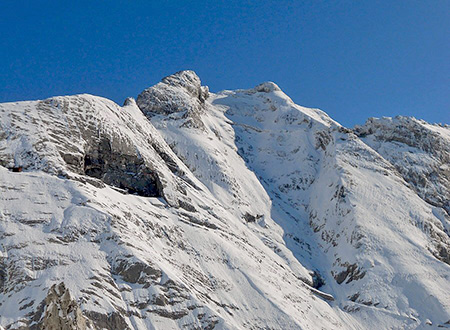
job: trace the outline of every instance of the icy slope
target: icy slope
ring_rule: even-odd
[[[302,277],[310,275],[293,257],[291,266],[260,239],[260,234],[249,229],[247,222],[235,215],[234,209],[222,204],[190,171],[176,156],[131,99],[122,107],[98,97],[81,95],[38,101],[1,105],[0,172],[0,247],[0,324],[8,329],[47,328],[143,329],[214,328],[220,329],[269,328],[278,329],[348,328],[342,320],[342,312],[333,309]],[[9,170],[23,166],[23,172],[15,173]]]

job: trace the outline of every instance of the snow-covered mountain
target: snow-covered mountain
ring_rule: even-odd
[[[128,98],[122,107],[104,98],[88,95],[65,96],[39,101],[0,104],[0,328],[11,329],[417,329],[450,328],[450,127],[404,117],[373,119],[353,129],[343,127],[321,111],[298,106],[271,81],[251,89],[210,93],[193,71],[181,71],[140,93],[136,100]]]

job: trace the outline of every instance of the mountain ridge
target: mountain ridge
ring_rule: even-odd
[[[266,82],[251,89],[210,93],[193,71],[181,71],[144,90],[135,100],[128,98],[122,107],[106,99],[85,94],[44,100],[0,104],[1,233],[0,242],[4,252],[0,262],[0,325],[9,329],[36,329],[62,323],[68,329],[144,329],[161,328],[250,329],[343,328],[348,329],[446,327],[450,318],[450,300],[444,293],[449,290],[450,263],[448,166],[450,137],[448,125],[433,125],[408,117],[373,119],[351,130],[340,125],[322,111],[298,106],[274,83]],[[58,316],[51,312],[56,304],[60,310],[76,305],[77,313]],[[21,167],[22,173],[7,171]]]

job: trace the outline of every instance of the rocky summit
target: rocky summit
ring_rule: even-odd
[[[365,124],[351,128],[343,127],[321,110],[305,108],[294,103],[275,83],[267,82],[246,90],[210,92],[193,71],[182,71],[170,76],[120,105],[106,99],[88,94],[0,104],[0,330],[171,329],[450,329],[450,127],[407,117],[369,118]]]

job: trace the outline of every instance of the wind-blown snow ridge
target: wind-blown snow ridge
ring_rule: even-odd
[[[87,95],[60,97],[39,101],[0,104],[0,325],[8,329],[372,329],[408,329],[450,327],[449,186],[450,128],[404,117],[371,119],[364,125],[347,130],[322,111],[298,106],[271,81],[247,90],[210,93],[193,71],[180,71],[125,102],[123,108],[104,98]]]

